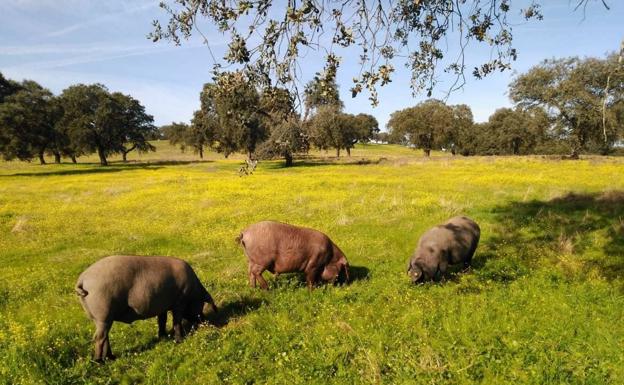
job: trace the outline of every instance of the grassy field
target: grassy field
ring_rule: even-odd
[[[0,164],[0,384],[54,383],[243,384],[624,384],[624,158],[598,158],[570,161],[523,157],[452,158],[441,154],[423,160],[421,153],[400,147],[372,145],[358,147],[351,158],[338,161],[318,154],[287,169],[279,162],[262,162],[253,176],[238,177],[241,158],[226,160],[213,153],[200,163],[192,153],[183,154],[160,142],[158,152],[106,167],[90,164],[39,165],[13,162]],[[179,344],[157,340],[156,319],[129,324],[114,323],[110,339],[118,360],[101,365],[91,362],[93,324],[85,315],[72,288],[80,272],[97,259],[115,253],[174,255],[189,260],[222,311],[216,326],[204,326]],[[298,276],[267,277],[272,290],[265,292],[247,287],[246,258],[233,240],[246,225],[267,218],[317,228],[327,233],[346,253],[356,280],[347,287],[324,286],[309,293]],[[456,214],[467,214],[482,225],[482,237],[471,273],[455,275],[447,283],[411,286],[405,273],[406,262],[423,230]]]

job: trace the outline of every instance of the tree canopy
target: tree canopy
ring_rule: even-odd
[[[439,148],[448,143],[453,131],[453,126],[456,124],[453,109],[440,100],[430,99],[412,107],[392,113],[388,125],[394,136],[404,136],[409,143],[415,147],[422,149],[427,157],[433,148]]]
[[[6,79],[0,71],[0,103],[4,102],[5,98],[17,92],[21,87],[19,83],[14,81],[10,79]]]
[[[197,136],[196,143],[201,143],[213,147],[227,157],[234,152],[245,152],[251,160],[256,147],[269,135],[263,119],[268,114],[262,110],[260,96],[254,84],[240,71],[223,73],[215,79],[215,83],[206,83],[200,96],[201,105],[200,110],[195,113],[191,127],[191,131],[195,131]]]
[[[102,165],[108,165],[107,157],[116,153],[128,154],[129,147],[145,151],[153,150],[153,146],[147,142],[146,137],[157,129],[153,125],[153,117],[146,113],[138,101],[129,96],[118,93],[111,94],[106,87],[100,84],[89,85],[79,84],[66,88],[59,97],[64,113],[60,123],[65,129],[70,140],[75,148],[84,153],[97,153]]]
[[[355,115],[344,113],[335,105],[325,105],[318,108],[315,113],[307,124],[309,134],[311,143],[320,149],[325,150],[332,148],[336,150],[336,154],[339,158],[341,149],[345,149],[349,156],[351,150],[357,142],[367,142],[373,138],[374,134],[379,131],[377,121],[373,116],[365,114]]]
[[[441,71],[455,75],[455,82],[450,86],[451,90],[464,85],[466,72],[471,72],[474,77],[481,78],[495,71],[508,70],[518,54],[514,46],[512,27],[515,21],[511,15],[518,15],[525,20],[541,20],[540,1],[532,1],[522,8],[518,1],[506,0],[442,0],[424,1],[402,0],[387,3],[350,0],[339,2],[315,0],[277,2],[270,0],[220,1],[216,0],[167,0],[159,3],[167,18],[153,21],[153,29],[149,36],[154,42],[165,39],[178,45],[195,33],[200,34],[208,46],[212,43],[202,31],[205,26],[214,26],[214,30],[228,36],[228,49],[223,58],[212,57],[216,75],[230,65],[240,66],[247,76],[263,88],[270,85],[295,89],[301,73],[302,62],[313,49],[325,53],[325,64],[318,71],[321,87],[328,85],[334,80],[343,55],[357,56],[361,68],[354,75],[351,91],[354,96],[366,90],[373,105],[378,103],[377,87],[390,83],[396,64],[406,66],[411,72],[411,87],[414,93],[425,91],[430,96]],[[466,61],[471,45],[490,47],[492,56],[467,69]],[[589,0],[576,0],[577,7],[586,6]],[[447,50],[450,41],[457,49]]]
[[[518,76],[509,86],[510,97],[520,108],[543,107],[556,124],[559,135],[568,142],[572,156],[577,157],[580,152],[600,148],[603,153],[608,152],[614,143],[621,135],[623,121],[621,112],[624,107],[624,72],[618,55],[612,54],[605,59],[589,58],[568,58],[547,60],[532,68],[526,73]]]
[[[5,96],[3,101],[0,105],[0,152],[6,160],[16,159],[29,161],[37,156],[41,163],[45,163],[44,155],[46,151],[52,151],[58,154],[58,147],[61,141],[56,127],[61,115],[58,102],[52,93],[35,82],[26,80],[19,84],[11,81],[7,81],[2,78],[3,85],[2,90]]]

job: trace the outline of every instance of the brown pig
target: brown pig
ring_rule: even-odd
[[[96,325],[96,331],[94,337],[95,347],[94,360],[101,361],[105,358],[114,359],[110,346],[108,334],[114,320],[130,324],[137,320],[158,317],[158,333],[160,338],[166,336],[166,320],[168,311],[172,311],[174,336],[176,343],[181,341],[183,331],[181,323],[183,319],[194,325],[203,320],[203,309],[207,302],[216,313],[217,309],[212,298],[201,283],[189,264],[177,258],[156,256],[152,257],[118,255],[103,258],[88,267],[80,276],[75,287],[83,308]]]
[[[408,263],[407,272],[414,284],[426,280],[433,280],[439,275],[443,277],[446,272],[448,265],[463,263],[464,268],[469,268],[480,237],[480,227],[470,218],[458,216],[452,218],[445,223],[434,227],[423,234],[419,241],[417,249]]]
[[[269,286],[261,274],[266,270],[276,274],[291,272],[304,272],[309,290],[321,280],[333,283],[342,276],[345,282],[349,282],[349,266],[346,258],[342,251],[332,242],[328,236],[316,230],[273,221],[263,221],[251,225],[243,231],[236,240],[241,244],[248,259],[249,267],[249,282],[252,287],[256,287],[257,280],[261,288],[266,290]]]

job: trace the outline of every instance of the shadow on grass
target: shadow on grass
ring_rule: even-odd
[[[310,157],[298,160],[297,160],[290,166],[286,166],[285,162],[273,162],[266,165],[266,169],[281,169],[304,168],[308,168],[320,166],[350,166],[373,165],[379,164],[387,161],[387,158],[383,157],[375,159],[352,157],[329,158],[321,157]]]
[[[286,287],[295,288],[306,288],[307,284],[304,273],[298,272],[294,272],[292,273],[283,273],[276,275],[272,275],[273,279],[267,281],[269,284],[269,289],[286,288]],[[347,285],[360,280],[367,280],[370,275],[370,271],[367,267],[359,266],[349,265],[349,277],[350,279]],[[337,286],[341,286],[345,285],[345,277],[342,271],[339,276],[339,277],[333,285]],[[314,287],[319,288],[327,285],[331,285],[331,283],[323,281],[321,281]],[[264,273],[265,279],[268,277],[266,272]]]
[[[350,265],[349,268],[350,283],[362,280],[368,280],[370,276],[370,270],[366,267],[362,266]]]
[[[235,319],[260,308],[265,301],[257,298],[247,297],[243,297],[242,299],[230,302],[219,306],[218,313],[213,313],[208,316],[208,321],[213,325],[217,327],[222,327],[227,325],[231,319]]]
[[[507,205],[495,208],[497,224],[494,233],[477,253],[474,264],[480,274],[490,279],[500,281],[510,281],[528,273],[533,266],[542,260],[550,258],[564,271],[583,274],[591,270],[598,272],[602,277],[611,280],[624,276],[624,191],[611,191],[600,193],[584,194],[572,193],[547,201],[513,202]]]
[[[117,358],[128,356],[130,355],[142,353],[151,350],[158,344],[164,342],[173,342],[172,334],[173,336],[173,331],[171,331],[169,336],[165,338],[160,338],[155,336],[151,338],[147,343],[140,344],[123,351],[121,355],[117,355]],[[188,335],[189,331],[185,329],[185,333]]]
[[[218,313],[212,313],[207,316],[207,321],[212,325],[219,328],[226,326],[231,320],[242,316],[259,308],[265,301],[256,298],[244,297],[244,298],[219,306]],[[164,339],[155,336],[145,343],[143,343],[125,350],[122,354],[123,356],[145,352],[152,349],[158,344],[164,342],[173,342],[173,329],[169,327],[167,335]],[[183,320],[182,325],[184,335],[186,339],[196,331],[186,320]],[[168,318],[169,326],[171,321],[170,314],[168,314]],[[155,318],[149,320],[155,323]]]
[[[112,162],[107,166],[100,166],[99,163],[81,163],[77,166],[72,164],[65,164],[60,167],[73,167],[70,169],[64,169],[51,171],[31,172],[25,172],[0,175],[0,177],[14,177],[18,176],[23,177],[61,176],[68,175],[94,174],[109,173],[138,170],[156,170],[161,169],[166,166],[177,166],[198,163],[208,163],[213,162],[208,160],[204,161],[180,161],[164,160],[162,161],[132,162],[125,163],[121,162]],[[91,167],[87,168],[81,168],[86,165]]]

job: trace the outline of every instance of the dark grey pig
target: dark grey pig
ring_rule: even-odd
[[[80,275],[75,288],[85,312],[95,322],[96,330],[94,337],[95,347],[94,359],[99,362],[105,358],[114,358],[110,346],[108,334],[114,320],[129,323],[137,320],[158,317],[159,337],[166,336],[166,320],[168,311],[172,311],[174,336],[176,342],[180,342],[183,334],[181,323],[183,318],[193,326],[203,320],[203,310],[206,303],[216,312],[216,305],[188,263],[177,258],[154,256],[155,257],[116,255],[103,258],[90,266]]]
[[[427,280],[432,280],[444,275],[449,265],[463,263],[465,268],[469,268],[480,237],[480,228],[474,221],[466,217],[459,216],[452,218],[445,223],[434,227],[423,234],[419,241],[417,249],[408,264],[407,272],[411,279],[415,283]]]
[[[310,289],[321,280],[325,281],[334,282],[339,279],[349,282],[349,272],[347,259],[341,250],[332,242],[328,236],[316,230],[273,221],[264,221],[249,226],[240,234],[237,240],[243,247],[249,263],[249,281],[251,286],[255,288],[257,280],[262,289],[268,289],[268,284],[262,276],[265,269],[275,274],[291,272],[304,272],[307,284]]]

